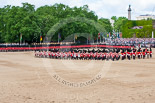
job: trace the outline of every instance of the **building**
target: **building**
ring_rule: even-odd
[[[129,5],[128,12],[128,20],[131,20],[131,5]]]
[[[146,19],[144,20],[151,19],[155,19],[155,15],[145,14],[147,15],[141,15],[137,17],[136,16],[137,20],[142,20]]]
[[[143,29],[143,26],[135,26],[130,29]]]

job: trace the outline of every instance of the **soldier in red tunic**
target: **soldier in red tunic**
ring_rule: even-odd
[[[147,50],[146,55],[147,53],[147,58],[149,58],[150,53],[148,49]]]
[[[106,58],[106,53],[104,52],[103,51],[102,60],[105,60]]]
[[[121,51],[121,57],[123,61],[125,58],[124,54],[124,50]]]
[[[100,60],[100,53],[98,51],[97,56],[97,60]]]
[[[137,51],[134,47],[133,50],[133,57],[134,61],[136,57],[136,51]]]
[[[110,55],[108,51],[106,53],[106,60],[108,61],[110,59]]]
[[[140,59],[141,55],[140,50],[139,48],[137,52],[138,59]]]
[[[118,52],[116,52],[116,60],[119,60],[120,58],[120,56]]]
[[[94,59],[93,58],[93,52],[91,50],[90,55],[90,60]]]
[[[145,49],[143,49],[142,56],[143,54],[143,59],[145,59],[145,55],[146,55]]]
[[[150,58],[152,58],[152,50],[150,46]]]
[[[115,53],[113,53],[115,52],[111,53],[111,58],[113,62],[115,59]]]
[[[83,60],[83,52],[81,52],[80,55],[80,60]]]
[[[131,50],[129,49],[127,49],[127,57],[130,61],[131,57],[131,52],[130,54]]]

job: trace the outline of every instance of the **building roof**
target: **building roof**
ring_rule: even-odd
[[[142,16],[155,16],[155,15],[147,14],[143,15],[139,15]]]

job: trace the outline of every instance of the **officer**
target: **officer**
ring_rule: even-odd
[[[130,61],[131,54],[130,53],[130,49],[127,49],[127,57]]]
[[[145,49],[144,48],[142,53],[143,55],[143,59],[145,59],[145,55],[146,55]]]
[[[124,49],[122,49],[121,54],[122,60],[126,59],[125,58],[124,53]]]
[[[152,50],[150,46],[150,58],[152,58]]]
[[[133,48],[133,57],[134,61],[136,57],[136,50],[137,49]]]

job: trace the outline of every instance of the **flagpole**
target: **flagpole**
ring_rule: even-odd
[[[93,43],[94,45],[94,41],[95,41],[93,37]]]
[[[20,35],[20,46],[22,42],[22,32]]]
[[[104,43],[104,32],[102,36],[102,37]]]
[[[40,34],[40,45],[41,43],[41,32]]]
[[[100,34],[100,44],[101,42],[101,32]]]
[[[95,42],[95,40],[93,39],[95,39],[92,33],[93,41],[93,45]]]
[[[20,35],[20,46],[21,44],[21,33]]]
[[[97,45],[98,43],[98,35],[97,37]]]
[[[74,44],[75,42],[75,33],[74,35]]]
[[[58,34],[58,44],[59,42],[59,32]]]
[[[87,35],[87,45],[88,43],[88,33]]]

